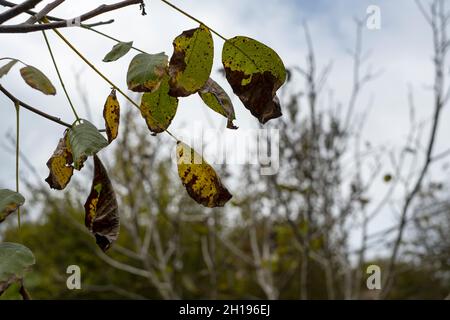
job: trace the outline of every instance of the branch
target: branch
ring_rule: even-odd
[[[26,24],[33,24],[45,17],[49,12],[53,10],[64,2],[66,0],[56,0],[48,4],[40,11],[34,15],[29,18],[25,23]]]
[[[43,0],[28,0],[24,2],[16,5],[9,10],[5,11],[5,12],[0,14],[0,24],[1,24],[15,17],[20,14],[25,12],[30,9],[34,8],[38,3],[42,1]]]
[[[73,21],[82,22],[97,16],[108,12],[113,11],[132,5],[138,4],[142,4],[142,0],[125,0],[114,4],[108,5],[103,4],[95,9],[75,18],[67,20],[57,21],[50,23],[40,25],[28,24],[10,25],[0,26],[0,33],[25,33],[38,31],[43,30],[62,28],[72,26],[74,25],[68,22]]]
[[[70,129],[71,125],[61,120],[57,117],[50,115],[35,108],[31,106],[20,100],[14,96],[1,85],[0,86],[0,91],[14,103],[19,103],[19,105],[30,111],[47,119],[66,127]]]

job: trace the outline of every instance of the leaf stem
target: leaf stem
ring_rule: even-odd
[[[140,111],[140,106],[130,97],[124,92],[107,77],[100,71],[85,57],[69,42],[57,29],[53,29],[54,32],[73,50],[81,59],[113,88],[117,91],[133,105],[139,109]],[[169,130],[159,127],[162,129],[174,139],[177,141],[179,141]]]
[[[15,172],[16,180],[16,192],[19,193],[19,158],[20,156],[19,143],[20,133],[19,135],[20,129],[20,115],[19,113],[20,109],[20,105],[17,101],[13,104],[15,104],[16,114],[16,168]],[[19,231],[21,226],[20,211],[20,206],[19,206],[17,211],[18,215],[18,223]]]
[[[70,97],[68,93],[61,75],[58,67],[52,50],[46,34],[45,31],[42,31],[45,41],[51,57],[54,66],[58,76],[59,80],[64,92],[67,99],[77,121],[80,121],[80,117],[78,115]]]
[[[209,29],[212,33],[216,34],[216,35],[225,41],[229,40],[223,36],[213,29],[209,27],[204,23],[200,20],[194,17],[180,8],[178,7],[166,0],[161,0],[161,1],[174,9],[184,15]]]
[[[83,28],[94,32],[118,43],[123,42],[118,39],[115,38],[102,32],[95,29],[87,25],[83,24],[80,26]],[[148,53],[140,49],[133,46],[131,48],[139,52],[144,53]]]

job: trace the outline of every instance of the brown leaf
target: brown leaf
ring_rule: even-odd
[[[105,168],[99,158],[94,154],[94,177],[90,194],[84,206],[85,210],[85,224],[89,231],[95,235],[96,241],[99,247],[104,251],[108,250],[111,245],[118,237],[120,226],[117,200],[112,185]]]
[[[107,99],[104,106],[103,115],[105,121],[106,131],[109,144],[117,137],[118,133],[119,126],[120,120],[120,106],[116,96],[116,90],[113,89]]]

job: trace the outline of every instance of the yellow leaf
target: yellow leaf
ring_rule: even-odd
[[[71,164],[73,161],[71,152],[66,145],[66,141],[65,137],[60,139],[57,147],[53,154],[47,163],[47,166],[50,170],[49,176],[44,180],[49,184],[51,188],[55,189],[60,190],[64,189],[69,182],[73,174],[73,167]]]
[[[113,89],[108,97],[104,106],[103,115],[105,121],[106,131],[108,138],[109,144],[117,137],[118,133],[120,118],[120,106],[116,96],[116,90]]]
[[[177,155],[178,171],[179,176],[189,195],[198,203],[208,207],[221,207],[233,197],[222,184],[219,177],[211,166],[197,153],[191,148],[182,142],[178,142],[176,151]]]

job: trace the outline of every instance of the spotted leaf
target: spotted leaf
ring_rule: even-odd
[[[257,41],[247,37],[238,36],[228,40],[225,42],[222,53],[222,61],[225,71],[226,77],[234,92],[240,99],[245,106],[261,123],[265,123],[270,120],[282,116],[280,104],[276,94],[277,90],[283,85],[286,79],[286,70],[281,59],[274,50]]]
[[[89,231],[94,234],[98,246],[105,252],[118,237],[120,226],[117,199],[110,180],[108,176],[105,168],[99,158],[95,154],[94,159],[94,177],[90,193],[84,206],[85,210],[85,224]]]
[[[50,81],[41,71],[36,68],[32,66],[27,66],[20,69],[21,75],[25,82],[31,87],[47,95],[56,95],[56,89]]]
[[[173,42],[174,51],[169,64],[170,86],[170,95],[177,97],[183,97],[188,96],[196,92],[204,86],[210,75],[213,62],[214,49],[212,36],[210,30],[202,25],[199,28],[188,30],[179,35]]]
[[[213,110],[222,115],[228,119],[227,124],[227,128],[232,129],[238,129],[233,123],[235,116],[234,108],[230,98],[226,92],[213,80],[210,77],[205,84],[198,92],[200,96],[207,106],[208,106]]]
[[[155,92],[143,94],[141,101],[141,108],[140,106],[141,113],[146,122],[149,129],[156,134],[162,132],[169,127],[170,124],[176,113],[178,104],[178,98],[173,97],[168,94],[169,91],[168,76],[166,76],[159,87]]]
[[[110,143],[117,137],[118,133],[120,118],[120,106],[116,96],[116,91],[113,89],[107,99],[104,106],[103,115],[105,122],[107,136]]]
[[[66,144],[66,136],[65,138],[60,139],[58,145],[50,159],[47,162],[47,166],[50,171],[49,176],[45,180],[49,185],[53,189],[61,190],[65,188],[70,181],[73,174],[73,165],[72,167],[73,159],[72,154]]]
[[[197,153],[191,148],[182,142],[178,142],[176,151],[177,155],[178,171],[179,176],[189,195],[198,203],[208,207],[221,207],[233,197],[222,184],[220,179],[212,167]]]

